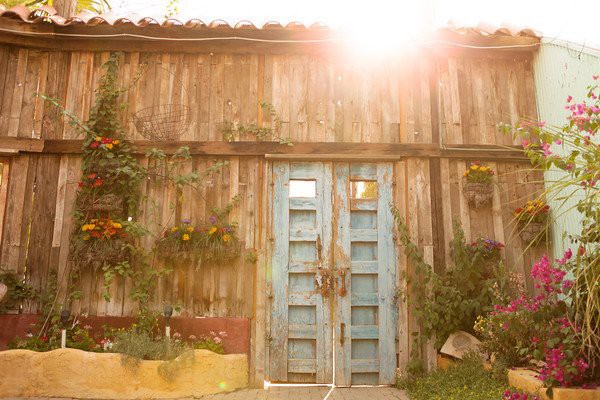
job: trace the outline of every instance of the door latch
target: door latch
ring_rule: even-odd
[[[343,346],[344,346],[345,342],[345,323],[341,322],[343,323],[340,323],[340,345]]]
[[[344,267],[339,269],[338,272],[339,285],[338,288],[338,295],[341,297],[345,297],[347,294],[346,277],[348,268]]]

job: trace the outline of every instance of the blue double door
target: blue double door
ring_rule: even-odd
[[[396,334],[397,308],[395,297],[397,256],[393,236],[393,218],[391,214],[393,168],[391,163],[371,163],[367,164],[315,162],[305,163],[279,161],[273,163],[273,230],[274,242],[271,270],[272,295],[269,340],[269,379],[273,382],[304,383],[334,383],[339,386],[366,384],[394,384],[397,361],[396,352]]]

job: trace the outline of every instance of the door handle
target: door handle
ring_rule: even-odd
[[[317,260],[320,264],[322,260],[322,244],[321,239],[319,234],[318,233],[316,240],[317,259]]]
[[[344,346],[345,342],[345,323],[341,322],[343,323],[340,323],[340,345],[343,346]]]

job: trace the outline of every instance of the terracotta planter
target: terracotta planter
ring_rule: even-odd
[[[476,208],[478,208],[491,204],[492,199],[493,195],[493,186],[489,183],[484,183],[466,182],[463,187],[463,193],[469,204],[473,205]]]
[[[526,225],[519,225],[520,235],[521,238],[524,242],[536,244],[542,241],[545,241],[545,234],[543,234],[546,224],[538,222],[531,222]]]

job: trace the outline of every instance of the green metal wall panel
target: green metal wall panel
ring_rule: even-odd
[[[545,121],[547,125],[560,126],[565,124],[568,111],[564,108],[567,98],[570,94],[574,99],[579,101],[585,98],[587,92],[586,87],[593,82],[592,76],[600,74],[600,50],[589,49],[577,44],[553,40],[544,40],[534,59],[534,75],[538,105],[538,113],[540,120]],[[569,199],[563,204],[563,200],[549,199],[555,222],[553,228],[553,246],[556,257],[561,257],[565,249],[570,247],[565,235],[581,232],[581,215],[572,207],[576,204],[578,195],[582,195],[577,187],[563,192],[560,196],[568,195]],[[564,177],[564,171],[554,170],[546,173],[545,179],[547,187]],[[554,146],[553,151],[558,152],[567,151],[561,146]]]

